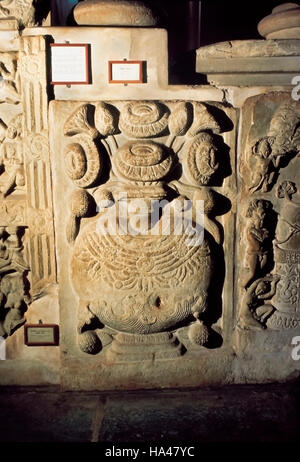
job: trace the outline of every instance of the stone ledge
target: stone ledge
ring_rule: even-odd
[[[196,67],[196,72],[207,75],[208,82],[214,85],[253,86],[265,85],[270,86],[278,85],[291,86],[291,82],[293,77],[300,74],[300,40],[247,40],[243,41],[222,42],[197,49]]]

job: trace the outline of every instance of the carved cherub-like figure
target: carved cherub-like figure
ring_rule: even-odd
[[[15,186],[25,186],[25,178],[24,174],[23,161],[19,157],[18,153],[13,145],[8,144],[4,147],[6,148],[6,153],[5,157],[0,158],[0,164],[4,164],[6,172],[8,176],[7,180],[2,190],[3,197],[7,196]]]
[[[5,197],[14,190],[15,187],[21,187],[25,185],[25,177],[23,163],[23,158],[21,150],[19,148],[18,142],[22,129],[22,118],[20,114],[9,123],[8,127],[4,128],[5,137],[0,149],[0,168],[4,169],[7,176],[5,183],[2,187],[2,195]]]
[[[258,140],[252,148],[252,153],[256,161],[253,167],[254,172],[249,190],[253,193],[259,190],[265,192],[270,191],[276,180],[276,174],[281,167],[281,159],[285,158],[286,164],[296,155],[300,152],[300,107],[298,102],[288,102],[280,105],[275,112],[271,120],[269,129],[266,136]]]
[[[254,173],[252,177],[251,184],[252,186],[248,189],[253,193],[260,189],[263,193],[269,191],[272,185],[276,171],[279,166],[281,156],[276,156],[272,155],[272,146],[274,142],[274,137],[265,137],[256,142],[252,149],[252,152],[256,159]]]
[[[258,279],[251,284],[244,296],[240,312],[239,322],[239,326],[244,329],[251,329],[260,330],[265,328],[264,323],[274,310],[274,308],[271,303],[264,304],[264,300],[270,299],[275,295],[277,282],[280,280],[280,276],[276,275],[268,275],[259,279]]]
[[[261,276],[261,273],[267,263],[270,243],[269,231],[264,226],[264,222],[266,215],[266,211],[269,206],[269,202],[262,200],[254,200],[249,205],[246,215],[249,219],[249,223],[246,229],[246,236],[248,244],[246,254],[246,261],[247,275],[244,282],[244,287],[247,288],[253,281],[255,277]]]

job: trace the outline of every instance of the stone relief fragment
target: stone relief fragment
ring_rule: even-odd
[[[18,104],[20,101],[20,78],[18,68],[18,53],[14,53],[12,52],[8,53],[0,53],[0,74],[1,78],[0,87],[0,103],[5,103]]]
[[[269,322],[270,327],[277,328],[294,328],[300,326],[300,196],[296,184],[290,181],[285,181],[278,185],[277,194],[281,201],[281,205],[276,230],[276,234],[274,244],[275,272],[280,276],[280,280],[278,284],[276,294],[273,299],[273,303],[277,310]]]
[[[30,27],[41,23],[42,19],[47,13],[50,7],[49,2],[42,0],[1,0],[0,7],[0,20],[6,20],[15,19],[17,22],[19,28]]]
[[[19,64],[21,79],[21,101],[23,109],[23,144],[27,207],[26,212],[26,221],[29,226],[27,234],[31,290],[32,295],[40,293],[48,285],[56,282],[56,270],[53,215],[51,178],[49,147],[48,99],[45,48],[45,40],[42,36],[35,37],[21,37],[20,42]]]
[[[85,353],[96,354],[104,350],[108,361],[125,361],[182,356],[193,345],[198,348],[209,344],[212,329],[209,320],[211,286],[214,279],[214,268],[221,254],[223,234],[221,225],[215,219],[218,209],[219,194],[212,189],[215,184],[219,185],[230,170],[230,166],[220,172],[220,168],[228,157],[228,149],[221,136],[223,122],[214,115],[216,111],[208,104],[193,102],[134,101],[130,102],[102,102],[80,105],[66,118],[63,129],[65,137],[64,160],[65,181],[69,181],[73,189],[68,201],[69,212],[66,222],[66,241],[73,246],[70,276],[74,290],[79,298],[78,344]]]
[[[256,98],[254,102],[249,104],[251,111],[248,116],[254,120],[248,133],[247,144],[251,151],[245,150],[245,157],[241,163],[242,178],[246,187],[242,200],[244,215],[240,223],[243,237],[239,251],[245,256],[243,266],[240,270],[240,300],[238,326],[244,329],[276,329],[295,328],[300,326],[300,308],[299,304],[300,294],[300,262],[299,215],[300,201],[298,189],[299,172],[298,168],[300,147],[300,104],[291,100],[290,95],[276,93]],[[250,167],[253,172],[252,176],[247,174]],[[297,181],[288,180],[289,175]],[[244,252],[245,239],[247,244]],[[258,138],[255,134],[263,135]],[[253,193],[255,198],[250,199]],[[260,126],[260,116],[262,121]]]
[[[24,228],[16,226],[9,226],[5,227],[1,226],[0,229],[0,336],[6,337],[12,334],[14,330],[25,322],[24,313],[30,300],[28,293],[28,282],[26,276],[28,272],[29,268],[24,259],[23,252],[22,236],[24,235]]]
[[[18,114],[9,124],[4,131],[5,137],[0,146],[0,189],[2,197],[4,198],[14,191],[15,189],[24,190],[25,182],[25,178],[23,154],[23,147],[21,138],[22,130],[22,115]]]
[[[263,193],[270,191],[276,182],[280,168],[286,167],[291,159],[300,152],[300,106],[298,102],[281,103],[272,117],[268,131],[267,136],[263,137],[256,141],[251,150],[251,155],[249,162],[251,169],[253,173],[249,190],[252,193],[259,191]]]

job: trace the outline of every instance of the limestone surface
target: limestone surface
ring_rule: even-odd
[[[80,2],[74,9],[74,17],[78,25],[90,25],[113,26],[121,26],[142,27],[157,26],[159,20],[158,16],[154,13],[150,7],[145,5],[144,2],[133,0],[135,1],[119,0],[85,0],[84,2]]]

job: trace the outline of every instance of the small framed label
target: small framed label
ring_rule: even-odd
[[[89,44],[71,44],[50,44],[51,50],[51,64],[52,76],[51,85],[63,85],[86,84],[90,84],[89,67]]]
[[[143,61],[130,61],[124,60],[122,61],[109,61],[109,83],[121,83],[125,84],[132,83],[143,83]]]
[[[25,324],[24,329],[25,344],[28,346],[57,346],[59,343],[59,330],[58,325],[54,324]]]

